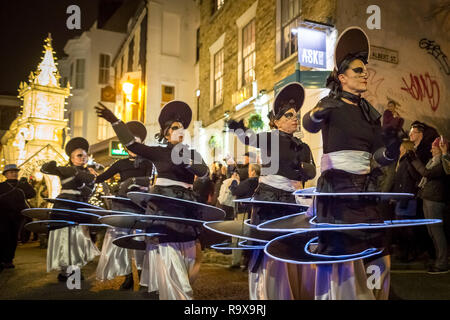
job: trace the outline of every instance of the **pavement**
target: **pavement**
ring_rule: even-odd
[[[85,280],[81,282],[81,289],[68,289],[65,282],[61,283],[56,280],[58,272],[46,273],[46,249],[40,249],[37,241],[18,246],[14,263],[16,267],[12,269],[6,269],[0,272],[0,300],[52,300],[56,299],[65,300],[79,299],[84,300],[157,300],[158,296],[140,291],[136,283],[133,291],[122,291],[118,290],[124,278],[120,276],[113,280],[101,282],[95,279],[95,273],[98,257],[82,269]],[[203,253],[202,263],[198,277],[193,286],[194,300],[248,300],[248,274],[238,269],[229,268],[231,256],[207,248]],[[392,264],[390,300],[450,300],[450,273],[435,275],[426,274],[424,261],[401,263],[394,260]],[[137,271],[134,269],[134,278],[137,279]]]

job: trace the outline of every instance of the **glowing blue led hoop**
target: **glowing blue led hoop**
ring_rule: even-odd
[[[379,250],[356,257],[352,257],[335,260],[320,260],[302,261],[279,258],[269,253],[267,249],[272,242],[279,240],[286,237],[291,236],[297,233],[290,233],[292,234],[283,235],[279,237],[273,239],[266,244],[264,248],[264,253],[269,257],[275,260],[288,263],[297,264],[331,264],[347,262],[359,260],[364,259],[380,254],[383,250]]]
[[[368,229],[378,229],[400,227],[407,227],[431,224],[442,223],[442,220],[438,219],[421,219],[399,220],[387,220],[381,223],[366,223],[344,224],[319,223],[315,222],[316,216],[312,217],[309,221],[309,226],[286,228],[268,228],[267,225],[277,221],[288,219],[305,214],[306,213],[296,213],[294,214],[285,216],[267,221],[258,225],[257,230],[261,231],[284,232],[308,232],[332,230],[345,230]]]
[[[341,258],[341,259],[357,257],[362,255],[369,254],[378,250],[375,248],[370,248],[354,254],[338,255],[327,255],[314,253],[309,250],[310,245],[313,241],[318,240],[319,236],[314,238],[310,239],[305,245],[304,249],[305,253],[311,256],[313,256],[323,258],[328,258],[332,259],[337,258]]]
[[[307,197],[311,197],[316,196],[321,197],[326,196],[330,197],[331,196],[335,197],[344,196],[373,196],[398,197],[411,198],[415,195],[411,193],[402,193],[380,192],[336,192],[332,193],[322,192],[317,192],[315,187],[311,187],[313,188],[303,189],[297,190],[293,192],[293,195]]]

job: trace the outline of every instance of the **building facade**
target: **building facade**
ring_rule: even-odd
[[[169,0],[167,1],[141,1],[128,22],[126,35],[111,60],[111,67],[114,71],[114,103],[112,107],[117,116],[124,121],[137,120],[142,121],[148,129],[147,143],[156,143],[154,136],[159,130],[158,118],[162,105],[174,99],[185,101],[192,107],[195,119],[197,114],[196,107],[196,90],[198,86],[198,66],[196,66],[196,44],[197,30],[199,26],[199,11],[195,1]],[[91,146],[91,150],[96,160],[107,165],[113,161],[110,157],[108,149],[111,140],[116,138],[109,138]]]
[[[202,1],[200,5],[201,16],[200,35],[200,63],[199,72],[200,80],[200,118],[203,127],[202,136],[203,141],[200,145],[202,155],[210,162],[231,156],[239,161],[247,149],[227,132],[225,122],[229,119],[239,120],[244,119],[247,125],[258,124],[255,130],[269,130],[267,114],[272,107],[272,102],[276,91],[286,78],[295,74],[298,67],[300,74],[316,69],[310,67],[298,66],[297,43],[297,34],[291,30],[306,24],[305,20],[312,21],[311,26],[323,29],[327,36],[327,51],[329,55],[336,34],[332,26],[335,20],[336,2],[327,0],[316,1],[284,0],[248,0],[244,1]],[[313,84],[305,77],[304,85],[307,89],[305,103],[303,109],[312,108],[319,96],[324,95],[326,91],[319,85]],[[310,144],[315,159],[319,159],[321,150],[321,138],[305,134],[303,140]],[[328,63],[325,69],[331,69],[332,64]],[[330,55],[327,60],[332,62]],[[215,144],[217,150],[212,150]]]
[[[77,38],[71,39],[67,42],[64,48],[67,57],[60,61],[63,84],[70,83],[72,90],[72,95],[68,101],[68,115],[70,131],[72,137],[80,136],[85,137],[92,145],[110,137],[113,135],[112,129],[107,125],[103,119],[97,119],[94,107],[99,100],[106,105],[114,108],[114,69],[110,67],[112,60],[126,34],[97,28],[97,22],[90,29]]]

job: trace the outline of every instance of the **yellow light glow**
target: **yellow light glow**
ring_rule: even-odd
[[[134,85],[130,82],[129,83],[128,81],[123,83],[122,88],[123,92],[128,96],[130,96],[132,93]]]

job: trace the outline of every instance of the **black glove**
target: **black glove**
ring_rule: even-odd
[[[392,127],[385,127],[387,128],[383,128],[382,135],[382,139],[384,144],[386,148],[386,150],[385,154],[387,158],[392,159],[396,159],[399,157],[400,151],[399,149],[402,142],[401,133],[402,135],[401,131],[396,129]]]
[[[234,120],[231,120],[227,122],[228,128],[229,128],[235,131],[238,129],[242,129],[242,130],[246,131],[247,129],[244,124],[244,122],[245,121],[241,120],[238,122]]]
[[[325,98],[326,99],[322,99],[312,110],[311,109],[310,116],[316,120],[321,120],[326,118],[327,116],[331,111],[331,110],[335,109],[341,105],[340,103],[333,99],[329,99]]]
[[[100,102],[97,103],[101,106],[97,106],[93,107],[96,109],[97,116],[103,118],[107,121],[111,123],[114,123],[118,121],[119,119],[114,115],[115,114]]]

